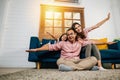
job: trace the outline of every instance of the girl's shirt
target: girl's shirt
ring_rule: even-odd
[[[84,38],[82,42],[83,44],[84,42],[83,46],[86,46],[88,44],[92,44],[93,42],[93,41],[89,39],[88,35],[88,31],[89,33],[92,29],[92,27],[87,27],[89,28],[84,28],[83,31],[86,37],[85,40]],[[77,40],[81,41],[82,39],[80,38]]]
[[[84,40],[89,40],[88,33],[94,28],[90,27],[87,27],[89,28],[84,28],[83,31],[86,37]]]
[[[49,44],[49,50],[52,51],[56,51],[61,50],[61,58],[70,59],[79,59],[79,56],[81,49],[83,43],[77,41],[74,43],[72,43],[68,41],[61,41],[55,44]]]

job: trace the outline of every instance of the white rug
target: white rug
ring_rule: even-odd
[[[105,71],[76,71],[62,72],[57,69],[39,69],[41,70],[33,69],[29,69],[31,70],[26,70],[18,72],[12,73],[7,74],[3,75],[0,76],[0,80],[120,80],[120,69],[113,69],[115,70],[109,69]]]

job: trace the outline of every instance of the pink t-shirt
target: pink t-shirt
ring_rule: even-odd
[[[90,44],[93,43],[89,40],[88,33],[89,32],[92,30],[92,27],[87,27],[89,28],[84,28],[83,30],[86,37],[83,42],[84,43],[83,46],[87,46],[85,45]]]
[[[72,43],[68,41],[61,41],[55,44],[49,44],[49,50],[51,51],[55,50],[53,51],[61,50],[61,57],[64,58],[70,59],[74,58],[75,59],[79,59],[79,56],[82,45],[82,43],[77,41],[74,43]]]
[[[88,40],[89,39],[88,35],[88,31],[89,32],[94,28],[91,27],[87,27],[89,28],[84,28],[83,31],[86,37],[85,40]]]

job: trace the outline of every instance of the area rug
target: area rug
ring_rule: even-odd
[[[38,69],[40,70],[34,69],[30,69],[28,70],[21,71],[13,73],[12,73],[1,75],[0,76],[0,80],[120,80],[120,69],[113,69],[115,70],[109,69],[105,71],[76,71],[62,72],[57,69]]]

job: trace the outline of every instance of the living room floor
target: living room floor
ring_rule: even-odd
[[[21,71],[29,69],[34,69],[32,68],[8,68],[10,67],[4,68],[5,67],[1,68],[0,66],[0,75],[6,74],[9,73],[13,73],[19,71]],[[111,65],[108,64],[103,66],[106,68],[111,68],[109,66]],[[119,69],[120,69],[120,64],[116,64],[116,68]]]
[[[19,70],[24,70],[16,73],[15,73],[3,75],[0,75],[0,80],[40,80],[38,79],[47,80],[74,80],[72,79],[79,80],[120,80],[120,69],[113,69],[115,70],[110,69],[103,71],[74,71],[64,72],[60,71],[57,69],[43,69],[39,70],[35,69],[26,69],[28,70],[21,69],[17,69],[17,72]],[[11,69],[15,71],[16,71],[16,69]]]
[[[19,71],[27,70],[28,69],[33,69],[31,68],[0,68],[0,75],[1,75],[9,73],[13,73]]]

